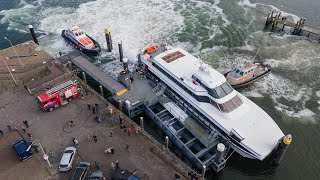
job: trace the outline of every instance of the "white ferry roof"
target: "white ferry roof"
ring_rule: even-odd
[[[222,74],[211,68],[204,68],[208,65],[205,64],[200,60],[195,57],[184,50],[180,48],[175,48],[170,50],[169,50],[162,53],[154,57],[154,62],[155,61],[174,75],[179,78],[186,78],[184,77],[191,78],[194,74],[199,80],[200,78],[201,82],[209,88],[214,88],[223,84],[226,80],[224,76]],[[204,70],[200,70],[200,68],[203,68]]]

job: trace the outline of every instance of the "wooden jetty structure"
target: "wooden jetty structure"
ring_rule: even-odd
[[[317,30],[307,27],[304,26],[306,18],[300,18],[300,20],[295,23],[296,22],[293,22],[287,21],[287,18],[283,16],[281,16],[281,12],[280,12],[277,14],[274,13],[274,11],[270,12],[272,13],[268,13],[265,25],[266,28],[270,26],[271,24],[271,30],[274,30],[275,27],[280,25],[282,26],[281,28],[282,32],[286,26],[289,27],[293,28],[293,30],[292,34],[295,35],[305,35],[308,37],[312,34],[318,36],[320,36],[320,30]]]

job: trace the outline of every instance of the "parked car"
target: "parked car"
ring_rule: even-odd
[[[72,169],[72,164],[76,154],[76,148],[74,147],[67,147],[64,151],[63,155],[60,161],[59,167],[59,171],[70,171],[68,170]]]
[[[99,170],[94,171],[89,177],[89,180],[105,180],[105,177],[104,177],[102,172]]]
[[[90,166],[90,163],[86,162],[80,162],[80,163],[76,169],[73,175],[71,180],[84,180],[87,174],[87,172]]]
[[[23,161],[29,159],[33,155],[30,149],[28,144],[24,139],[20,138],[16,139],[16,140],[12,142],[12,145],[17,155],[21,161]]]

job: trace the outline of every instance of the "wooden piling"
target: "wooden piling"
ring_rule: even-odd
[[[282,31],[284,31],[285,25],[286,27],[286,22],[283,23]]]

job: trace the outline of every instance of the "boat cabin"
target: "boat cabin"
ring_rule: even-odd
[[[248,62],[245,62],[245,63],[236,67],[232,70],[233,72],[233,77],[238,78],[246,76],[252,77],[255,69],[257,66]]]
[[[76,27],[73,27],[70,29],[73,34],[77,37],[85,34],[82,29],[78,28],[80,27],[74,26]]]

